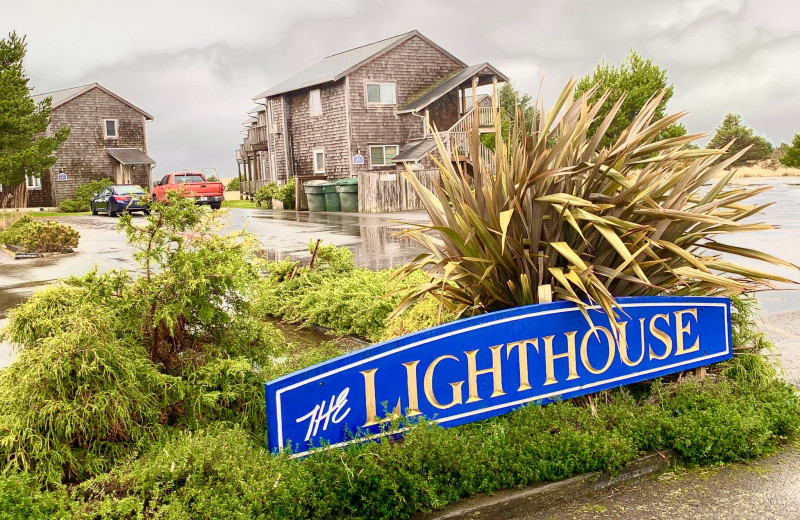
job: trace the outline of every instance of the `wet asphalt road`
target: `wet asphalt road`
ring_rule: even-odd
[[[374,269],[382,269],[407,263],[419,253],[419,248],[394,234],[408,226],[402,223],[427,223],[426,213],[420,211],[391,214],[364,215],[343,213],[325,213],[240,209],[231,209],[228,214],[227,231],[248,230],[260,240],[267,259],[282,259],[289,256],[296,260],[309,260],[308,241],[320,239],[326,244],[350,247],[357,265]],[[117,219],[104,216],[77,215],[57,218],[78,230],[81,236],[75,255],[38,259],[14,260],[0,252],[0,328],[9,309],[25,300],[35,289],[67,276],[84,274],[95,265],[101,272],[116,268],[125,268],[135,273],[140,271],[132,257],[132,248],[127,244],[125,235],[116,230]],[[0,343],[0,368],[9,364],[13,358],[13,350],[10,345]],[[144,220],[140,215],[134,215],[134,222]]]

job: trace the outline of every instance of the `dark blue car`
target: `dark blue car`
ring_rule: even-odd
[[[131,212],[141,212],[145,215],[149,215],[149,204],[144,189],[136,185],[112,185],[95,195],[91,202],[91,211],[93,216],[99,213],[105,213],[109,216],[114,217],[119,213],[124,211]]]

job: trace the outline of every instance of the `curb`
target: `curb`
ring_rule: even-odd
[[[539,484],[521,489],[499,491],[492,495],[478,495],[461,501],[441,511],[412,517],[413,520],[466,520],[520,517],[541,511],[556,504],[570,501],[623,482],[641,479],[664,471],[673,463],[675,456],[671,449],[667,451],[650,453],[626,465],[615,476],[605,472],[592,472],[553,483]]]

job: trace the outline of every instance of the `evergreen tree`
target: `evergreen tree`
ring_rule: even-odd
[[[780,159],[780,161],[784,166],[794,168],[800,168],[800,134],[795,133],[791,146],[786,146],[785,154]]]
[[[728,154],[734,154],[749,146],[751,147],[744,155],[734,162],[732,166],[739,166],[768,158],[773,150],[773,145],[766,139],[755,134],[753,129],[743,124],[741,115],[731,113],[727,113],[721,125],[717,128],[716,133],[708,144],[708,148],[720,149],[733,141]]]
[[[53,153],[69,134],[69,128],[62,128],[49,137],[40,136],[46,131],[50,116],[51,99],[47,98],[38,104],[34,103],[30,95],[31,89],[28,85],[29,80],[25,74],[23,60],[26,53],[25,37],[19,37],[13,32],[5,39],[0,39],[0,184],[11,187],[21,185],[23,191],[17,190],[17,193],[24,195],[25,175],[40,177],[57,161]],[[25,197],[14,196],[14,204],[20,206],[26,203]]]
[[[632,49],[627,58],[618,67],[603,60],[597,66],[593,73],[586,75],[578,82],[574,96],[576,100],[594,86],[598,87],[590,97],[590,102],[596,102],[605,92],[609,92],[609,98],[597,115],[597,120],[589,131],[593,133],[619,98],[626,94],[625,99],[611,124],[600,142],[602,146],[608,146],[616,142],[624,129],[628,127],[641,108],[653,96],[664,90],[667,90],[653,118],[658,119],[666,115],[666,106],[673,94],[674,85],[667,86],[667,70],[650,59],[646,59]],[[687,129],[681,124],[675,124],[664,130],[659,137],[662,139],[684,135]]]

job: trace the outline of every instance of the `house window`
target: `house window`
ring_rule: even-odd
[[[325,173],[325,166],[324,149],[316,149],[312,151],[313,155],[313,161],[314,173]]]
[[[371,105],[396,105],[396,83],[385,83],[371,82],[366,84],[367,103]]]
[[[315,89],[310,91],[310,116],[318,116],[322,114],[322,106],[320,90],[319,89]]]
[[[382,145],[378,146],[369,146],[370,162],[370,166],[388,166],[392,165],[391,160],[398,155],[399,149],[399,145]]]
[[[26,175],[26,185],[28,189],[41,189],[41,178],[31,175]]]
[[[118,139],[118,119],[103,119],[104,139]]]

